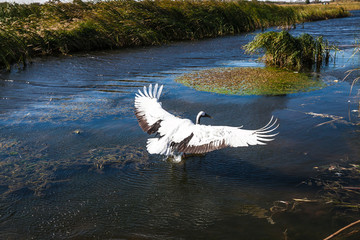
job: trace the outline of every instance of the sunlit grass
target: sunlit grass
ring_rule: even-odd
[[[255,36],[254,40],[243,46],[248,53],[258,53],[260,49],[266,51],[262,59],[267,66],[271,66],[281,68],[292,70],[296,70],[311,69],[315,64],[318,68],[324,63],[329,62],[331,49],[336,49],[336,47],[329,44],[322,36],[315,38],[308,34],[303,34],[297,37],[292,36],[289,32],[285,31],[279,32],[269,31],[271,32],[261,33]]]
[[[0,3],[0,68],[5,67],[9,69],[12,63],[24,64],[30,57],[53,54],[70,54],[74,52],[148,45],[157,45],[171,41],[199,39],[241,33],[274,26],[290,27],[297,23],[306,21],[348,16],[349,13],[340,8],[334,7],[322,7],[317,10],[309,6],[281,6],[273,4],[238,1],[172,1],[168,0],[144,1],[125,0],[90,2],[84,2],[77,0],[72,3],[50,2],[43,4],[18,4]]]
[[[308,74],[282,70],[271,68],[252,68],[239,67],[235,68],[217,68],[204,70],[195,72],[187,73],[177,78],[176,81],[200,91],[214,92],[222,94],[243,95],[281,95],[315,90],[324,87],[325,83],[314,78]]]
[[[340,7],[346,10],[346,11],[359,10],[360,10],[360,2],[352,1],[337,1],[335,2],[331,2],[329,6],[332,7]]]

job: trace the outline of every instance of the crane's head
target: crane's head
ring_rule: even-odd
[[[212,117],[203,111],[200,111],[197,116],[196,119],[196,124],[200,124],[200,118],[203,117],[207,117],[212,118]]]

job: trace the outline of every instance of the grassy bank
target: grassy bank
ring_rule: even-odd
[[[27,5],[0,3],[0,68],[10,68],[11,64],[16,63],[26,64],[27,60],[35,56],[54,54],[66,54],[74,52],[148,45],[156,45],[171,41],[196,39],[241,33],[271,26],[291,26],[296,23],[308,21],[348,16],[348,12],[341,8],[324,6],[316,9],[310,6],[280,6],[271,4],[237,1],[231,2],[209,1],[176,1],[164,0],[139,2],[131,0],[100,2],[95,3],[76,0],[72,3],[53,2],[44,4],[31,4]]]

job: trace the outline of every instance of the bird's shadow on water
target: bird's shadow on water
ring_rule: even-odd
[[[263,96],[255,97],[229,96],[209,93],[204,96],[199,98],[192,98],[180,99],[176,97],[166,96],[163,107],[169,112],[177,114],[184,118],[189,118],[194,122],[197,112],[203,110],[212,116],[212,119],[204,119],[201,124],[212,125],[243,126],[244,129],[258,129],[264,126],[274,114],[276,119],[277,117],[275,112],[286,108],[289,100],[292,96]],[[225,149],[212,152],[205,155],[188,157],[179,164],[173,163],[175,169],[182,169],[185,173],[194,174],[199,171],[203,174],[212,175],[218,178],[225,177],[236,179],[238,181],[263,184],[280,183],[297,184],[303,180],[302,177],[295,177],[274,169],[263,167],[253,164],[251,158],[255,159],[259,158],[258,152],[261,151],[261,157],[266,158],[266,154],[262,151],[270,146],[254,146],[256,147],[241,148],[245,150],[233,150]],[[240,154],[238,158],[231,154],[226,154],[234,151]],[[281,129],[281,119],[277,119]],[[276,132],[281,130],[277,128]],[[243,152],[245,156],[241,157]],[[272,154],[269,159],[273,158]],[[209,101],[210,97],[213,100]]]
[[[289,186],[293,187],[302,182],[306,177],[290,175],[276,169],[264,167],[251,162],[259,157],[272,159],[274,157],[272,152],[264,153],[262,149],[268,148],[268,146],[256,146],[242,150],[234,150],[224,149],[212,152],[205,155],[187,157],[180,163],[167,162],[171,167],[171,174],[173,174],[173,180],[184,183],[190,180],[198,179],[202,181],[218,181],[221,179],[227,179],[228,183],[237,182],[244,186],[247,183],[252,186],[268,186],[275,185]],[[212,119],[204,119],[200,124],[211,125],[243,126],[244,129],[258,129],[267,124],[275,112],[286,108],[289,100],[292,96],[252,96],[248,97],[240,96],[232,96],[209,93],[202,93],[195,96],[187,94],[188,97],[182,98],[181,91],[170,94],[164,93],[162,100],[164,109],[173,114],[182,118],[188,118],[194,121],[196,116],[199,111],[203,110],[212,116]],[[239,157],[227,153],[239,151]],[[159,156],[158,160],[163,160],[163,157]],[[281,125],[281,118],[277,122]],[[246,154],[242,157],[242,153]]]
[[[239,187],[263,189],[265,192],[269,189],[273,189],[279,187],[282,189],[287,188],[292,191],[296,188],[299,190],[304,188],[302,184],[309,176],[287,174],[287,173],[278,169],[262,166],[251,162],[252,158],[244,159],[235,157],[230,154],[226,154],[226,150],[219,150],[205,155],[197,156],[192,156],[185,158],[181,163],[175,163],[169,162],[171,169],[172,179],[180,184],[185,184],[191,182],[196,182],[208,185],[215,183],[220,184],[231,185]]]

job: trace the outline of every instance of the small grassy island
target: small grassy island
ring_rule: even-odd
[[[204,70],[185,74],[177,78],[176,81],[200,91],[214,92],[223,94],[244,95],[281,95],[299,92],[305,92],[319,89],[325,86],[325,83],[317,80],[308,74],[271,68],[259,68],[238,67],[234,68],[217,68]]]
[[[291,36],[287,31],[277,32],[270,31],[256,35],[253,41],[244,46],[247,53],[255,53],[262,49],[265,53],[261,60],[269,67],[265,68],[247,68],[243,67],[233,68],[219,68],[211,69],[185,74],[177,78],[178,82],[201,91],[207,91],[225,94],[244,95],[282,95],[300,92],[305,92],[319,89],[325,86],[325,84],[311,76],[310,71],[315,64],[318,70],[324,62],[328,62],[330,57],[330,49],[336,49],[335,46],[330,46],[327,41],[321,37],[315,38],[308,34],[303,34],[298,37]]]

